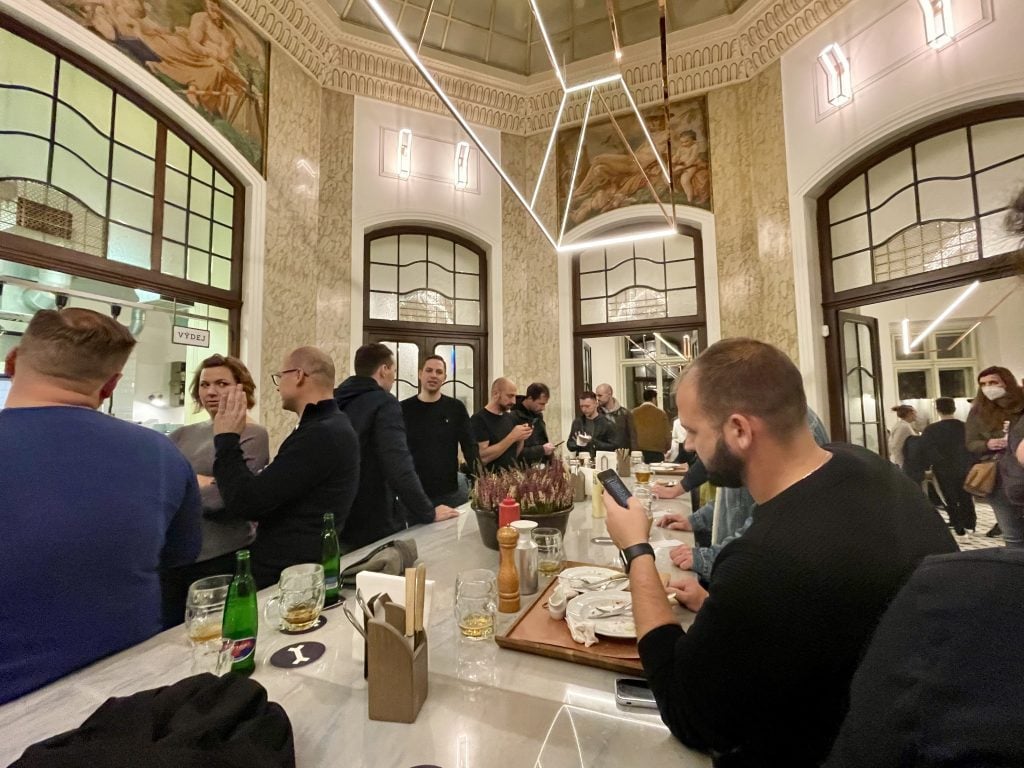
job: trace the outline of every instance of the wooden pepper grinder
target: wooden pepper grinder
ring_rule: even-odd
[[[520,610],[520,589],[519,578],[515,562],[515,551],[519,537],[518,531],[509,526],[504,526],[497,531],[497,538],[500,549],[500,564],[498,576],[498,587],[499,597],[498,610],[503,613],[513,613]]]

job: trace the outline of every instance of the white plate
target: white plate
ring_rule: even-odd
[[[567,617],[577,621],[593,621],[595,633],[606,637],[622,639],[636,639],[636,629],[632,616],[621,615],[605,618],[593,615],[599,608],[616,609],[631,605],[631,594],[619,591],[585,593],[572,599],[567,606]]]
[[[581,586],[606,580],[615,576],[623,576],[622,572],[609,568],[594,566],[577,566],[564,569],[558,576],[560,583],[565,586],[586,593],[586,588],[580,590]],[[623,590],[629,584],[626,578],[598,589],[599,592]]]

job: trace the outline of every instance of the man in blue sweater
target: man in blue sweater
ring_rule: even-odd
[[[111,318],[83,308],[38,311],[5,364],[14,384],[0,416],[0,631],[0,705],[94,661],[142,641],[161,630],[159,569],[191,563],[199,552],[201,503],[196,479],[187,460],[164,435],[117,419],[96,410],[114,391],[135,342],[128,330]]]

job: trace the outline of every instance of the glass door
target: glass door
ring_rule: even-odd
[[[887,455],[886,435],[882,413],[882,388],[878,322],[877,318],[840,311],[838,315],[840,356],[842,368],[843,407],[847,438],[851,443],[862,446],[883,456]]]

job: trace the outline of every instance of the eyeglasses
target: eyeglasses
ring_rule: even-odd
[[[288,373],[295,372],[302,372],[302,370],[298,368],[294,368],[292,369],[288,369],[278,372],[271,374],[271,379],[275,387],[280,385],[281,380],[283,376]]]

